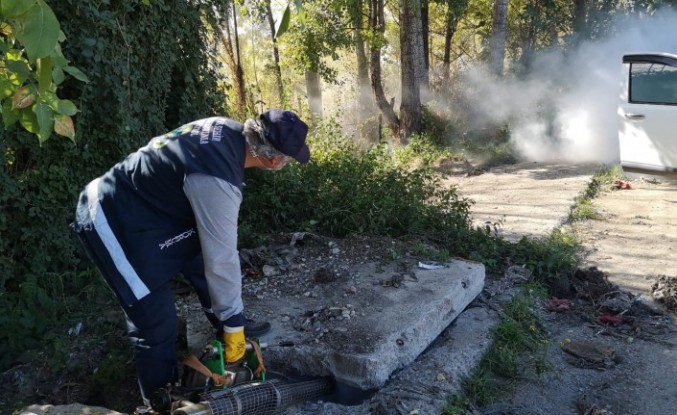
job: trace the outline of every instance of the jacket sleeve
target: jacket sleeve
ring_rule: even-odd
[[[190,202],[194,213],[202,251],[206,279],[213,312],[220,321],[225,321],[230,317],[243,311],[243,304],[241,296],[241,283],[242,279],[237,244],[237,227],[239,210],[243,194],[236,187],[224,180],[216,177],[202,174],[190,174],[184,180],[184,191]]]

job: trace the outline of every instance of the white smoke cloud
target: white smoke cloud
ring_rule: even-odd
[[[536,58],[528,76],[519,80],[506,78],[499,82],[492,82],[486,72],[475,68],[466,80],[471,91],[467,96],[471,96],[480,109],[482,116],[496,123],[509,123],[512,143],[518,152],[527,159],[535,161],[557,160],[613,162],[618,161],[617,124],[616,111],[619,103],[622,57],[625,53],[642,52],[662,52],[677,53],[677,12],[667,10],[648,16],[618,19],[615,24],[617,34],[602,41],[584,43],[576,50],[566,54],[550,52],[542,54]]]

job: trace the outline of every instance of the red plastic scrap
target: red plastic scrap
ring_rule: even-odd
[[[552,312],[561,312],[568,311],[571,306],[571,300],[567,299],[560,299],[553,297],[545,304],[545,310]]]
[[[606,313],[602,313],[599,317],[599,321],[604,324],[614,325],[615,326],[619,325],[623,323],[623,319],[622,316],[616,316]]]
[[[625,181],[615,181],[613,185],[614,188],[621,189],[625,189],[629,190],[632,189],[631,185],[629,182]]]

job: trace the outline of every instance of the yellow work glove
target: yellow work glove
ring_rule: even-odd
[[[244,331],[244,326],[234,327],[223,326],[223,334],[224,352],[226,364],[234,363],[239,361],[245,356],[246,345]]]

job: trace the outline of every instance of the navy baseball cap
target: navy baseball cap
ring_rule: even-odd
[[[278,151],[295,159],[300,163],[304,164],[308,162],[310,158],[310,152],[305,142],[308,131],[308,126],[294,113],[290,111],[277,109],[270,109],[259,116],[265,125],[267,133],[267,138],[270,142]]]

